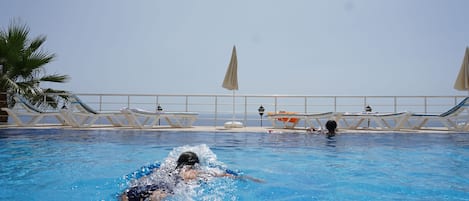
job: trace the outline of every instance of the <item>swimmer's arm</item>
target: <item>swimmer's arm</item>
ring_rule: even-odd
[[[228,177],[233,179],[246,180],[252,181],[258,183],[265,183],[265,181],[261,179],[246,175],[239,175],[235,173],[232,173],[228,171],[224,172],[209,172],[210,175],[214,177]]]
[[[223,173],[215,175],[215,176],[220,177],[229,177],[235,179],[245,180],[249,180],[257,183],[265,183],[265,181],[261,179],[246,175],[236,175],[225,172],[226,173]]]
[[[264,180],[250,176],[246,175],[241,175],[237,176],[234,176],[234,178],[244,180],[249,180],[253,182],[260,183],[265,183],[265,180]]]

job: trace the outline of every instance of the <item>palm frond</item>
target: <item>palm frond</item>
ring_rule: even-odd
[[[41,78],[40,77],[40,81],[48,82],[63,83],[69,80],[69,76],[65,75],[62,75],[54,74],[52,75],[48,75]]]
[[[29,57],[24,60],[24,66],[33,69],[35,69],[43,67],[44,65],[50,63],[55,58],[55,54],[49,54],[45,52],[37,51],[35,52],[33,52]]]
[[[11,48],[15,48],[16,52],[24,49],[25,45],[28,41],[29,29],[26,24],[15,23],[11,23],[8,29],[7,35],[6,39],[10,47]]]
[[[17,83],[13,80],[8,78],[7,76],[3,75],[0,82],[0,89],[2,89],[2,91],[7,91],[7,89],[10,89],[12,91],[18,91],[19,88]]]
[[[47,94],[54,94],[63,99],[67,101],[68,101],[70,94],[70,92],[68,91],[62,90],[58,90],[50,88],[45,88],[47,89],[43,89],[44,93]]]
[[[39,36],[35,38],[31,41],[31,42],[28,48],[26,48],[32,52],[38,51],[41,46],[46,40],[47,37],[45,36]]]

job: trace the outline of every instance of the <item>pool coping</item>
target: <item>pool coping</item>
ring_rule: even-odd
[[[217,132],[240,133],[269,133],[273,134],[278,133],[288,133],[311,134],[317,134],[320,132],[310,132],[305,128],[284,128],[262,127],[253,127],[231,128],[225,128],[222,126],[194,126],[187,128],[176,128],[168,126],[162,126],[151,128],[144,128],[142,129],[130,127],[117,127],[110,125],[102,125],[90,127],[83,127],[77,128],[68,126],[64,126],[49,124],[42,124],[37,126],[27,127],[22,127],[14,125],[9,124],[7,125],[0,125],[0,130],[3,129],[58,129],[81,130],[131,130],[154,131],[156,132],[161,131],[192,132]],[[348,129],[339,128],[337,133],[465,133],[469,133],[468,131],[452,131],[445,128],[439,127],[426,127],[428,128],[418,130],[414,129],[387,130],[372,128]]]

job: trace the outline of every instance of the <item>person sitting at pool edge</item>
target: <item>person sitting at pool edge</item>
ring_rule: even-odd
[[[143,186],[135,186],[128,189],[121,195],[121,200],[124,201],[147,201],[145,200],[157,201],[161,200],[168,196],[168,194],[174,194],[173,189],[176,184],[168,184],[161,182],[161,183]],[[170,173],[172,176],[176,177],[174,181],[176,183],[182,181],[186,182],[197,179],[202,173],[195,167],[199,163],[199,159],[196,153],[189,151],[181,153],[177,161],[177,165],[175,169],[175,173],[174,175]],[[245,176],[242,177],[233,175],[228,173],[210,173],[211,176],[218,177],[226,177],[241,178],[249,179],[256,182],[263,182],[262,180],[251,177]]]
[[[328,137],[332,137],[335,136],[337,127],[337,125],[336,121],[332,120],[328,120],[326,123],[326,128],[328,131],[327,135]]]

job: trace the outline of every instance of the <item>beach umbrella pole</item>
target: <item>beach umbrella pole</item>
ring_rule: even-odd
[[[232,121],[234,124],[235,118],[235,90],[233,90],[233,110]]]

